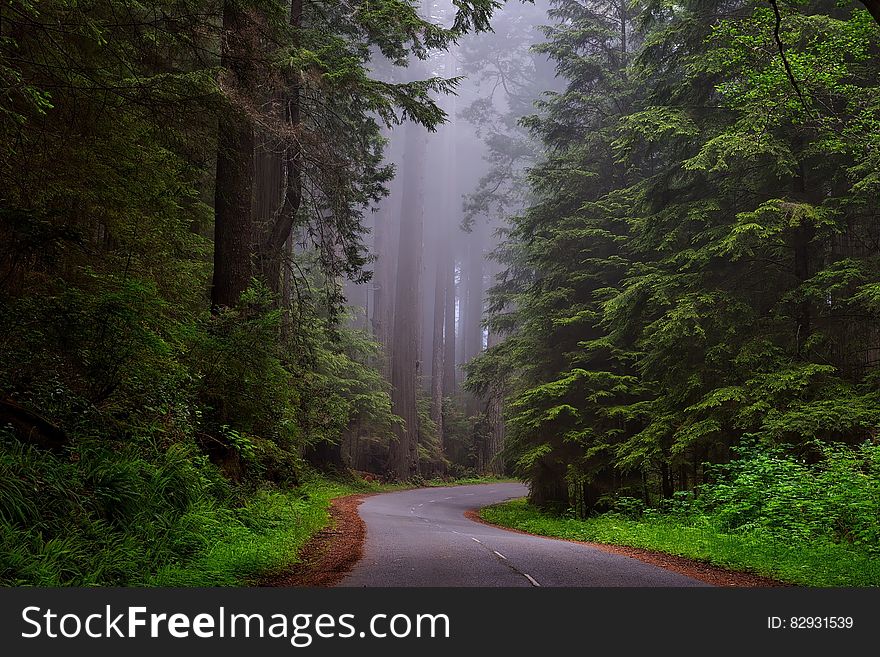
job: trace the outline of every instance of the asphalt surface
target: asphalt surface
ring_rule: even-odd
[[[526,587],[645,586],[687,587],[707,585],[697,580],[627,557],[608,553],[595,548],[566,541],[512,532],[469,520],[464,515],[465,511],[527,495],[527,487],[513,483],[422,489],[383,494],[367,498],[358,509],[368,528],[363,558],[339,585],[351,587],[430,586]]]

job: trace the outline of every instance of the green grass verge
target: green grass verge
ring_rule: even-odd
[[[299,552],[308,540],[330,522],[329,509],[332,499],[349,494],[393,490],[396,486],[359,481],[341,482],[315,476],[292,491],[261,491],[230,517],[224,518],[214,534],[214,544],[204,546],[195,557],[181,564],[164,565],[154,576],[141,584],[148,586],[196,587],[201,586],[232,586],[253,584],[297,562]]]
[[[410,488],[409,484],[382,484],[358,480],[343,482],[314,477],[292,491],[261,491],[233,514],[220,517],[215,531],[210,532],[212,543],[201,548],[195,556],[183,563],[165,565],[142,585],[149,586],[197,587],[202,586],[232,586],[253,584],[297,562],[300,550],[309,539],[328,524],[330,503],[334,498],[354,493],[395,491]],[[468,478],[454,481],[432,480],[423,483],[430,487],[491,483],[509,480],[490,478]]]
[[[479,515],[488,522],[539,535],[649,549],[699,560],[727,569],[751,572],[798,585],[822,587],[859,587],[880,585],[880,558],[836,543],[783,542],[755,533],[726,534],[713,525],[710,518],[700,517],[690,523],[663,516],[640,520],[633,520],[614,515],[603,515],[583,520],[549,515],[530,505],[523,499],[483,508]]]
[[[413,488],[411,484],[378,484],[352,478],[337,482],[313,473],[301,473],[301,484],[294,488],[256,487],[253,480],[234,485],[192,443],[175,443],[166,448],[147,440],[131,444],[108,444],[99,440],[83,440],[72,455],[60,455],[22,443],[0,426],[0,586],[83,587],[108,586],[228,586],[255,583],[296,562],[303,544],[328,523],[330,500],[344,494]]]

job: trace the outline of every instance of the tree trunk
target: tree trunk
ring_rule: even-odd
[[[285,163],[278,138],[266,130],[257,134],[257,145],[255,150],[253,208],[253,217],[255,236],[253,246],[255,251],[267,240],[283,206],[285,191]],[[270,290],[282,293],[281,267],[283,255],[283,250],[269,263],[261,263],[261,273]],[[280,119],[281,98],[277,93],[269,101],[266,113],[274,118]]]
[[[241,295],[251,282],[251,249],[253,237],[252,208],[255,139],[252,121],[240,107],[226,106],[220,114],[218,124],[217,164],[215,188],[214,268],[211,295],[212,308],[231,307],[237,304]],[[235,4],[228,0],[223,7],[223,45],[221,55],[221,66],[229,75],[230,83],[236,86],[239,93],[246,86],[248,75],[247,54],[248,50],[244,33],[244,18]]]
[[[231,307],[237,304],[241,295],[249,285],[251,276],[251,245],[253,237],[251,215],[254,137],[250,119],[236,108],[226,108],[219,120],[218,152],[215,200],[214,268],[211,300],[213,308]]]
[[[282,283],[281,268],[284,257],[284,247],[293,230],[302,199],[302,178],[303,156],[302,151],[297,141],[288,136],[289,142],[284,154],[284,186],[283,203],[271,222],[259,247],[259,261],[260,273],[271,290],[280,296]],[[284,120],[288,130],[294,132],[299,128],[301,120],[300,95],[300,71],[294,70],[287,73],[283,103]],[[293,32],[293,48],[297,47],[298,33],[302,25],[303,0],[292,0],[289,16],[289,23]]]
[[[445,282],[445,289],[444,293],[445,305],[443,388],[443,397],[453,397],[456,393],[456,279],[456,260],[450,250],[446,255]]]
[[[665,460],[660,463],[661,487],[662,496],[667,499],[672,498],[674,490],[673,485],[672,478],[669,471],[669,463]]]
[[[443,383],[444,375],[444,353],[445,349],[444,340],[447,275],[445,269],[448,264],[447,249],[444,245],[437,257],[434,293],[434,301],[432,349],[431,384],[431,417],[436,426],[442,452],[444,447],[442,407],[444,387]]]
[[[393,346],[391,342],[394,312],[394,274],[396,270],[396,260],[393,247],[394,241],[392,202],[385,198],[376,216],[375,243],[374,248],[377,259],[373,284],[373,312],[372,327],[375,338],[383,346],[384,354],[381,370],[384,378],[391,381],[391,360],[393,353]]]
[[[503,413],[503,406],[505,394],[505,381],[500,377],[490,386],[486,412],[488,425],[488,432],[486,450],[486,458],[485,473],[498,476],[503,474],[504,467],[501,456],[504,445],[505,429]],[[492,347],[499,342],[497,335],[490,331],[488,343],[488,347]]]
[[[480,354],[483,349],[483,312],[484,270],[485,262],[483,252],[484,236],[487,231],[484,223],[477,223],[468,239],[468,258],[466,292],[466,306],[463,316],[462,334],[464,339],[464,346],[462,354],[462,363],[466,363]],[[474,415],[480,411],[480,401],[474,394],[467,394],[465,398],[465,405],[468,415]]]
[[[467,293],[467,306],[465,314],[463,362],[467,362],[479,355],[483,348],[483,305],[484,283],[483,277],[485,264],[483,250],[486,229],[484,224],[477,224],[474,229],[468,243]]]
[[[794,255],[793,261],[794,276],[801,284],[809,279],[812,275],[813,269],[811,244],[815,236],[815,226],[809,221],[805,219],[795,228],[792,243]],[[797,357],[802,355],[802,348],[810,336],[812,329],[812,307],[809,299],[805,299],[798,304],[796,311],[795,345]],[[806,166],[801,162],[798,167],[798,171],[795,181],[795,192],[802,200],[817,206],[821,201],[821,197],[811,190],[807,178]],[[799,139],[798,146],[803,147]]]
[[[420,296],[423,227],[424,169],[427,150],[427,133],[421,126],[411,123],[407,125],[403,172],[403,189],[397,270],[391,372],[393,412],[404,420],[403,426],[395,425],[395,436],[390,449],[390,470],[398,480],[407,480],[418,474],[418,422],[416,398],[419,378]]]
[[[396,251],[399,235],[395,219],[400,215],[401,177],[399,171],[390,185],[390,194],[380,202],[375,218],[374,240],[373,249],[376,259],[372,283],[373,297],[371,325],[374,337],[383,347],[384,357],[380,368],[384,378],[390,382],[391,378],[391,362],[393,351],[392,339],[395,293],[395,279],[397,271],[397,256]],[[400,134],[406,131],[402,129],[395,133],[385,129],[382,136],[389,140],[386,157],[387,161],[398,162],[402,161],[402,154]]]
[[[282,325],[282,340],[286,342],[290,337],[294,323],[294,307],[293,303],[294,299],[296,282],[293,277],[292,265],[295,249],[295,238],[293,233],[290,234],[284,247],[284,257],[282,277],[282,288],[281,301],[284,311]]]

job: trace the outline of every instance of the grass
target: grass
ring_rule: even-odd
[[[299,552],[309,539],[328,524],[330,502],[337,497],[357,493],[401,490],[411,487],[406,484],[382,484],[360,480],[342,482],[315,476],[294,490],[285,492],[265,491],[261,492],[235,513],[235,518],[224,523],[214,544],[206,546],[196,557],[182,564],[165,565],[142,585],[183,587],[196,586],[232,586],[253,584],[297,562]],[[449,481],[436,479],[425,482],[425,486],[434,487],[470,484],[496,483],[507,479],[473,477]]]
[[[666,515],[634,520],[610,514],[584,519],[551,516],[530,505],[524,500],[515,500],[481,509],[480,516],[488,522],[539,535],[648,549],[703,561],[727,569],[751,572],[797,585],[820,587],[863,587],[880,585],[880,559],[865,552],[840,544],[828,542],[784,542],[756,533],[725,533],[704,515],[686,522]]]
[[[342,482],[307,473],[297,488],[265,487],[248,492],[235,490],[206,459],[184,446],[142,456],[146,449],[113,450],[85,445],[80,458],[73,460],[14,442],[0,443],[0,586],[228,586],[253,584],[296,561],[303,545],[329,522],[329,508],[332,498],[352,493],[387,490],[395,487],[353,479]]]
[[[170,564],[162,567],[152,578],[142,583],[147,586],[230,586],[254,584],[268,576],[298,562],[299,551],[310,538],[330,523],[329,509],[332,499],[349,494],[392,490],[396,487],[363,481],[342,482],[315,476],[290,492],[262,491],[235,513],[235,520],[224,524],[216,543],[205,547],[196,557],[182,564]]]
[[[234,486],[192,445],[182,443],[161,449],[149,442],[123,446],[106,445],[101,441],[81,442],[75,460],[5,438],[0,427],[0,586],[230,586],[254,584],[297,562],[303,544],[328,524],[331,499],[353,493],[411,489],[411,484],[383,484],[356,479],[338,481],[307,472],[296,488]],[[490,480],[470,479],[460,483],[476,483]]]

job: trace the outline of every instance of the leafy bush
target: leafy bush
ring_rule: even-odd
[[[824,457],[814,463],[807,463],[780,449],[753,445],[741,448],[740,457],[728,464],[715,467],[716,483],[704,487],[701,498],[707,512],[725,526],[735,530],[764,532],[784,540],[847,542],[873,552],[880,552],[880,445],[867,442],[855,449],[844,445],[819,446]]]
[[[155,286],[98,274],[86,276],[79,287],[60,283],[55,293],[0,302],[0,340],[8,347],[0,364],[0,397],[34,410],[65,433],[64,447],[53,452],[33,444],[0,420],[0,581],[7,585],[121,585],[163,581],[159,574],[186,569],[222,544],[250,545],[250,557],[235,568],[252,573],[291,557],[291,536],[304,537],[316,528],[320,514],[301,526],[291,526],[289,487],[299,483],[305,471],[301,452],[312,443],[337,441],[355,420],[374,436],[387,435],[394,420],[389,397],[369,359],[375,345],[341,331],[331,335],[326,322],[313,315],[290,327],[293,338],[280,340],[282,318],[266,289],[250,288],[238,307],[213,316],[203,313],[186,314],[166,304]],[[236,574],[219,573],[224,560],[216,556],[209,572],[188,575],[180,581],[236,583]],[[272,558],[257,553],[263,535],[275,546]],[[242,550],[223,553],[235,562]]]
[[[0,446],[0,581],[5,585],[124,585],[148,576],[164,562],[180,562],[212,542],[224,516],[221,508],[229,493],[227,483],[194,445],[176,444],[164,449],[149,441],[126,445],[83,441],[63,454],[54,454],[20,442],[8,431],[2,430]]]

